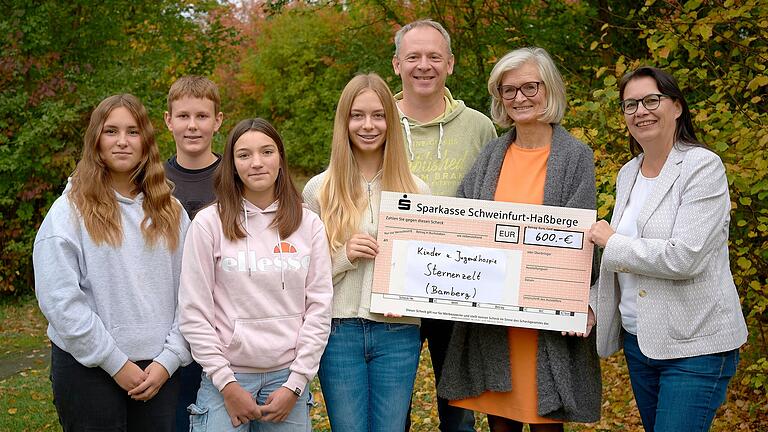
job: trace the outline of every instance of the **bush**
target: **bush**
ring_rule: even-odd
[[[33,286],[31,260],[32,243],[37,229],[50,205],[61,192],[80,155],[82,137],[91,111],[100,100],[112,94],[128,92],[137,95],[147,107],[158,130],[163,131],[162,114],[169,85],[180,74],[193,73],[204,74],[211,71],[231,38],[231,29],[222,26],[219,19],[220,7],[215,1],[178,2],[165,0],[157,2],[113,0],[90,4],[49,1],[35,2],[15,2],[0,18],[0,158],[3,162],[0,168],[0,293],[28,290]],[[167,139],[162,141],[166,155],[172,147]]]

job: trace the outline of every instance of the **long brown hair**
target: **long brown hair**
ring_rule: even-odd
[[[298,229],[301,223],[303,211],[301,198],[291,179],[286,162],[284,144],[279,134],[273,126],[265,120],[260,118],[241,120],[229,134],[225,145],[222,161],[219,165],[215,175],[214,186],[220,218],[225,236],[230,240],[235,240],[246,236],[241,219],[244,185],[237,172],[234,161],[234,147],[239,138],[247,132],[261,132],[273,140],[277,146],[280,159],[280,170],[275,182],[275,196],[278,201],[278,207],[276,217],[270,226],[276,227],[281,237],[286,238]]]
[[[137,123],[142,145],[142,159],[130,176],[136,191],[144,194],[142,205],[144,217],[141,223],[142,234],[148,245],[155,245],[162,237],[169,249],[176,250],[179,240],[182,207],[171,197],[171,187],[166,178],[154,136],[154,131],[145,107],[135,96],[128,94],[118,94],[104,99],[94,110],[84,137],[83,153],[72,176],[72,187],[68,193],[72,203],[79,212],[90,236],[96,244],[105,243],[115,247],[122,243],[122,219],[112,183],[110,171],[100,156],[98,146],[105,121],[114,109],[122,107],[129,111]]]
[[[325,225],[330,247],[336,252],[357,230],[365,205],[361,175],[354,160],[349,135],[349,120],[352,105],[356,97],[366,90],[371,90],[377,95],[383,106],[387,128],[383,154],[382,177],[382,190],[413,193],[417,192],[417,187],[408,165],[402,131],[394,98],[386,83],[376,73],[355,76],[345,87],[341,95],[336,112],[329,168],[319,192],[320,214]]]

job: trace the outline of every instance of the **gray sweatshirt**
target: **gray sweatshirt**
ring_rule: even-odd
[[[153,248],[146,244],[140,228],[144,215],[142,205],[143,193],[131,200],[115,192],[122,218],[123,240],[120,246],[96,245],[90,237],[78,212],[70,202],[66,191],[56,200],[46,216],[35,238],[33,256],[36,295],[41,309],[49,323],[47,333],[52,342],[67,352],[86,367],[100,367],[113,377],[127,361],[152,360],[163,365],[170,375],[180,366],[192,362],[188,346],[178,329],[177,299],[182,248],[189,221],[186,212],[182,212],[179,246],[170,252],[162,240]]]

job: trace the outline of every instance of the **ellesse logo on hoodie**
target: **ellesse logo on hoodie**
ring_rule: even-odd
[[[299,252],[294,245],[289,242],[285,241],[281,241],[281,242],[275,245],[273,249],[273,253],[277,255],[281,254],[281,248],[283,254],[289,254],[287,253],[296,254]]]
[[[309,267],[310,259],[309,255],[301,255],[297,247],[293,244],[287,241],[282,241],[275,244],[271,250],[271,256],[266,256],[258,254],[255,250],[248,251],[247,258],[244,250],[238,252],[236,257],[222,257],[221,264],[222,270],[229,272],[248,272],[250,262],[250,270],[261,272],[275,272],[297,270],[301,268],[307,270]]]

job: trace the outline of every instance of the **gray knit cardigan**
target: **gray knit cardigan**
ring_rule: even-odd
[[[601,380],[599,359],[596,351],[595,331],[587,338],[562,336],[560,332],[539,330],[538,335],[537,370],[538,392],[538,415],[563,421],[594,422],[600,419],[601,399]],[[439,396],[451,400],[478,396],[485,391],[506,392],[511,390],[510,366],[507,327],[501,326],[457,322],[454,327],[438,389]],[[544,188],[544,205],[593,209],[596,205],[596,194],[593,152],[559,125],[553,125],[553,135]],[[486,145],[458,188],[457,197],[493,200],[505,154],[516,133],[513,129]],[[596,255],[593,265],[593,282],[597,276]]]

